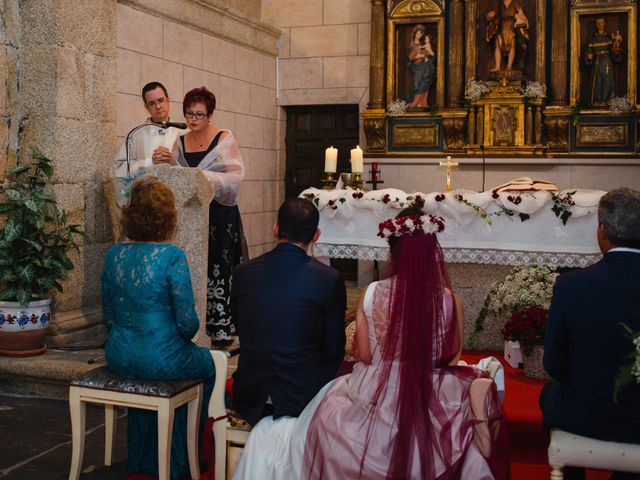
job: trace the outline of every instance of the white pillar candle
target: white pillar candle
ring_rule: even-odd
[[[354,149],[350,149],[351,157],[351,169],[352,173],[363,173],[363,151],[358,146]]]
[[[325,150],[325,163],[324,170],[325,172],[336,173],[337,165],[337,161],[338,149],[331,146]]]

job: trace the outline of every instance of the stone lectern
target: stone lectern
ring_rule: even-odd
[[[199,169],[178,167],[163,164],[147,168],[146,173],[154,175],[171,189],[175,196],[178,219],[176,235],[172,242],[184,249],[189,263],[190,273],[195,299],[196,310],[200,321],[200,325],[197,333],[193,340],[200,346],[211,347],[211,342],[205,331],[207,278],[209,206],[214,196],[214,190]]]

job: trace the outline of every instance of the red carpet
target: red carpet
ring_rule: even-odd
[[[477,363],[481,358],[489,356],[497,357],[505,367],[505,395],[503,403],[506,418],[508,423],[509,443],[511,466],[511,480],[549,480],[551,468],[548,466],[547,449],[549,441],[547,432],[542,428],[542,415],[538,405],[538,400],[544,381],[526,377],[523,370],[510,367],[504,360],[503,356],[491,351],[464,351],[462,357],[469,364]],[[587,470],[587,480],[607,480],[612,472],[592,470]]]

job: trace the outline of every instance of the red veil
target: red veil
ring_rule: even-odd
[[[451,294],[451,287],[442,250],[435,235],[416,232],[392,238],[392,257],[390,266],[391,288],[388,304],[386,334],[381,347],[381,366],[375,392],[368,411],[364,451],[360,460],[360,475],[363,479],[363,471],[372,442],[380,442],[379,435],[374,441],[372,433],[379,419],[376,410],[387,392],[392,371],[397,385],[394,420],[398,430],[395,439],[388,435],[385,440],[390,443],[387,479],[420,478],[421,479],[459,479],[464,455],[452,455],[452,452],[464,452],[469,445],[475,421],[469,408],[444,409],[441,400],[446,391],[440,391],[446,379],[447,393],[455,383],[454,394],[468,398],[469,386],[474,379],[486,374],[470,367],[448,366],[459,352],[461,339],[456,315],[445,315],[444,297]],[[322,441],[314,424],[315,416],[311,423],[306,443],[303,476],[309,473],[310,478],[322,478],[324,455]],[[494,387],[494,394],[487,397],[491,405],[486,405],[490,430],[497,434],[500,429],[501,409]],[[504,459],[494,457],[488,461],[496,478],[507,478]],[[505,450],[493,447],[493,454],[504,454]],[[460,405],[469,405],[463,398]]]

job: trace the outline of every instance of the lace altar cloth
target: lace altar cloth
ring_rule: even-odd
[[[367,192],[358,192],[350,189],[340,190],[322,190],[311,188],[302,192],[300,196],[313,202],[320,211],[321,236],[313,251],[315,256],[372,260],[387,260],[389,255],[386,242],[377,236],[380,221],[396,216],[399,210],[413,204],[419,195],[426,212],[445,217],[445,230],[438,236],[448,262],[512,265],[518,264],[563,267],[584,267],[601,259],[596,237],[598,199],[606,192],[591,190],[566,190],[558,193],[562,195],[569,193],[568,202],[560,202],[548,191],[501,192],[494,196],[491,191],[479,193],[462,189],[447,193],[408,193],[395,189],[386,189]],[[565,225],[553,211],[554,207],[564,209],[571,213]]]

